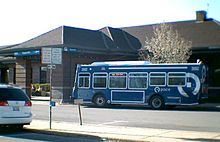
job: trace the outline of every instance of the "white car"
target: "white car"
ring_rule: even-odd
[[[9,85],[0,85],[0,125],[1,127],[10,126],[15,126],[19,128],[23,128],[23,125],[28,125],[31,123],[32,119],[31,107],[32,105],[31,101],[24,91],[20,88]]]

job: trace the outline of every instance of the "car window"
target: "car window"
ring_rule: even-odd
[[[7,100],[13,100],[24,101],[28,101],[29,99],[27,95],[20,89],[14,88],[0,88],[0,100],[6,101]]]

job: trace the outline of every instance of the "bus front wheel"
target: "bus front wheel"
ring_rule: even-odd
[[[95,95],[94,101],[95,105],[99,107],[104,107],[106,104],[106,100],[104,96],[102,95],[97,95],[96,97]]]
[[[158,95],[153,96],[150,100],[150,104],[151,108],[156,110],[160,110],[164,108],[164,102],[162,97]]]

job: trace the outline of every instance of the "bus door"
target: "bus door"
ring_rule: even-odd
[[[79,73],[78,76],[77,93],[76,91],[78,98],[83,98],[83,101],[91,101],[92,96],[91,93],[92,95],[92,90],[90,89],[91,85],[91,74],[89,73]]]

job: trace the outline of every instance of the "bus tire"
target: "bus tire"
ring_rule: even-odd
[[[94,98],[94,102],[97,107],[102,107],[106,106],[106,98],[102,95],[96,95]]]
[[[164,105],[165,106],[163,98],[159,95],[156,95],[152,96],[150,100],[150,104],[151,108],[155,110],[159,110],[164,109]]]

